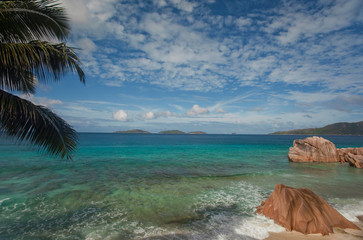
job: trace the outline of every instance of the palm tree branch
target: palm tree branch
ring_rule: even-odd
[[[59,7],[59,4],[52,0],[37,0],[33,1],[29,0],[25,0],[21,1],[0,1],[0,20],[2,23],[0,27],[0,32],[3,42],[22,42],[37,39],[55,38],[62,40],[68,37],[69,31],[68,19],[63,8]]]
[[[80,62],[73,48],[69,47],[64,43],[51,43],[43,41],[32,41],[28,43],[12,43],[0,44],[0,64],[6,68],[11,68],[26,69],[32,72],[41,80],[46,80],[49,76],[55,80],[58,80],[69,71],[73,72],[77,72],[80,81],[85,83],[85,75],[80,66]],[[2,79],[3,83],[4,79]]]
[[[0,65],[0,79],[1,77],[0,85],[0,89],[6,89],[12,91],[20,91],[24,93],[34,93],[35,91],[36,80],[34,74],[30,71],[28,69],[12,67],[11,66],[7,67],[4,68],[4,67]]]
[[[39,146],[41,149],[46,151],[53,155],[59,156],[63,158],[71,159],[71,153],[75,150],[78,139],[75,130],[67,124],[64,120],[48,109],[44,107],[36,105],[26,100],[2,90],[0,90],[0,129],[5,131],[9,135],[14,136],[23,141],[28,141]]]

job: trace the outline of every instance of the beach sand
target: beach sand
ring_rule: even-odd
[[[269,233],[269,237],[265,239],[268,240],[320,240],[363,240],[363,230],[345,229],[334,228],[334,233],[329,235],[330,236],[323,236],[320,234],[311,234],[305,235],[301,233],[293,231],[291,232],[281,232],[277,233],[271,232]],[[354,222],[359,228],[363,229],[363,222],[361,221],[359,222]]]

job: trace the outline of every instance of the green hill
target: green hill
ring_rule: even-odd
[[[134,130],[119,131],[113,132],[115,133],[130,134],[150,134],[150,132],[139,129],[132,129]]]
[[[157,134],[185,134],[187,133],[177,130],[167,130],[165,131],[161,131]]]
[[[188,134],[206,134],[206,132],[200,131],[195,131],[191,132],[188,132]]]
[[[317,128],[301,129],[286,131],[282,131],[271,133],[271,135],[297,135],[301,134],[310,135],[363,135],[363,121],[359,121],[361,122],[350,123],[346,122],[343,122],[331,124],[321,128]]]

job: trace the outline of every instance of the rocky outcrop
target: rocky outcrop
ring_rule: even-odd
[[[342,229],[348,228],[360,230],[357,226],[348,220],[332,207],[323,199],[308,189],[304,188],[294,188],[286,186],[282,184],[278,184],[269,198],[260,205],[257,210],[257,213],[264,215],[274,220],[274,222],[284,227],[289,231],[293,231],[294,230],[306,234],[320,233],[327,236],[329,233],[333,233],[333,227],[343,228]]]
[[[345,161],[349,163],[349,165],[357,168],[363,168],[363,155],[355,155],[351,153],[349,153],[345,155]]]
[[[338,152],[342,154],[346,154],[351,153],[355,155],[363,155],[363,147],[359,147],[361,148],[343,148],[337,149]]]
[[[333,143],[326,139],[319,137],[313,136],[315,137],[309,137],[305,139],[300,139],[294,140],[293,145],[289,150],[288,157],[289,161],[294,162],[321,162],[325,163],[330,162],[342,162],[340,163],[348,162],[352,166],[358,168],[363,168],[363,147],[359,148],[347,148],[337,149]]]
[[[339,156],[341,162],[344,163],[342,162],[347,162],[346,156],[349,152],[350,153],[354,155],[359,155],[363,156],[363,147],[359,147],[361,148],[345,148],[337,149],[337,152]]]
[[[296,162],[339,162],[340,159],[335,146],[332,142],[323,138],[314,136],[315,137],[309,137],[305,139],[300,139],[294,140],[293,145],[289,150],[288,157],[289,161]]]

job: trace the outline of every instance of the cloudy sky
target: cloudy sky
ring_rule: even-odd
[[[363,120],[363,0],[318,0],[308,1],[246,0],[156,0],[152,1],[120,0],[62,0],[71,20],[72,34],[67,44],[80,48],[78,52],[87,76],[87,85],[81,84],[75,75],[69,74],[58,83],[39,84],[37,94],[26,97],[38,104],[46,105],[68,121],[77,130],[83,132],[107,132],[137,128],[155,132],[170,129],[189,131],[201,130],[210,133],[267,133],[298,128],[319,127],[336,122],[353,122]]]

